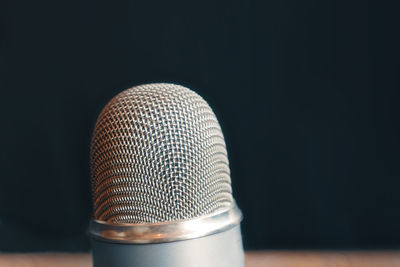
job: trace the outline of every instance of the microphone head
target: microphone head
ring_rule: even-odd
[[[229,166],[224,138],[219,124],[213,111],[204,99],[189,89],[179,85],[159,83],[137,86],[124,91],[113,98],[103,109],[96,122],[91,144],[91,167],[94,220],[113,223],[157,223],[187,220],[212,214],[229,209],[234,203],[232,195]]]

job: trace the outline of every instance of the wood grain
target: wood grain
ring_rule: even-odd
[[[400,266],[400,251],[383,251],[335,252],[301,251],[259,251],[255,252],[246,252],[246,267],[325,267],[393,267]],[[85,267],[91,267],[91,258],[90,254],[64,254],[45,253],[41,254],[0,254],[0,267]]]
[[[391,267],[400,266],[400,252],[396,251],[378,251],[370,252],[365,251],[353,252],[327,252],[305,251],[294,252],[292,251],[270,251],[266,252],[246,252],[246,267],[259,267],[263,266],[270,267],[349,267],[347,266],[356,267]]]

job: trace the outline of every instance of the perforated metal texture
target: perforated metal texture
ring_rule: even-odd
[[[224,139],[220,126],[211,108],[198,94],[182,86],[171,84],[149,84],[131,88],[120,93],[107,104],[99,116],[94,130],[91,147],[92,192],[94,204],[94,219],[122,223],[151,223],[190,219],[228,208],[233,202],[230,180],[230,173]]]

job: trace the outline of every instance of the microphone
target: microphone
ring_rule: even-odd
[[[91,143],[91,179],[93,203],[93,218],[90,224],[90,229],[94,267],[140,267],[144,266],[161,267],[179,266],[192,267],[244,267],[244,256],[240,230],[241,213],[232,196],[229,164],[225,142],[220,126],[213,111],[204,99],[186,87],[173,84],[159,83],[136,86],[121,92],[110,101],[100,113],[95,126]]]

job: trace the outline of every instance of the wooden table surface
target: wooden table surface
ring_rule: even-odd
[[[366,251],[352,252],[348,251],[338,252],[298,251],[260,251],[256,252],[246,252],[246,267],[259,267],[263,266],[270,267],[318,267],[322,266],[331,267],[345,267],[349,266],[356,267],[385,267],[400,266],[400,251]],[[91,267],[91,258],[89,254],[50,254],[45,253],[41,254],[0,254],[0,267],[73,267]]]

